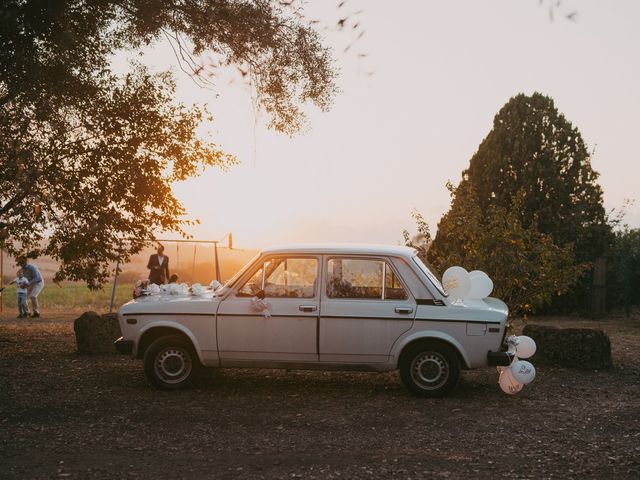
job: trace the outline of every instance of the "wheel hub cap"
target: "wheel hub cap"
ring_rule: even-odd
[[[438,352],[425,352],[415,357],[411,366],[411,376],[415,383],[422,388],[428,390],[439,388],[446,382],[449,376],[449,367],[447,362]]]
[[[184,349],[175,347],[165,349],[158,353],[154,367],[157,375],[168,383],[178,383],[184,380],[190,374],[192,367],[190,356]]]

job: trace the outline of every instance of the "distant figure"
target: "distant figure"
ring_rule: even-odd
[[[169,284],[173,284],[177,283],[179,278],[177,274],[172,274],[168,282]]]
[[[33,264],[28,264],[25,259],[22,263],[22,269],[23,275],[29,280],[28,293],[31,300],[32,308],[33,312],[31,316],[33,318],[40,317],[40,311],[38,299],[38,296],[44,287],[44,280],[37,266]]]
[[[18,269],[16,278],[11,281],[8,285],[16,284],[17,296],[19,312],[18,318],[23,318],[28,317],[29,314],[27,301],[29,281],[26,277],[24,277],[22,269]],[[4,291],[4,287],[0,288],[0,292]]]
[[[158,245],[157,250],[157,254],[151,254],[147,267],[150,271],[149,278],[150,282],[158,285],[165,284],[170,275],[169,274],[169,257],[163,254],[164,250],[163,245]]]

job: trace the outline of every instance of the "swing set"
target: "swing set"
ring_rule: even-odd
[[[176,263],[175,270],[180,269],[180,245],[186,246],[193,245],[193,250],[191,270],[191,281],[193,282],[195,275],[196,256],[199,245],[213,245],[213,250],[214,254],[213,259],[215,268],[214,273],[214,280],[221,281],[221,274],[218,253],[218,244],[226,239],[228,249],[233,249],[233,239],[231,231],[220,240],[194,240],[172,239],[158,239],[154,241],[159,244],[163,244],[175,243],[176,247]],[[112,313],[114,304],[120,264],[119,258],[116,263],[109,313]]]

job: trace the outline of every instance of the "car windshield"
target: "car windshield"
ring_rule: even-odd
[[[416,253],[413,258],[413,259],[423,273],[428,277],[430,281],[437,289],[443,296],[447,296],[442,285],[440,275],[436,273],[437,271],[431,266],[424,263]]]
[[[217,293],[221,292],[225,289],[232,287],[235,283],[256,261],[260,257],[260,253],[255,256],[248,262],[230,279],[221,287],[219,289]]]

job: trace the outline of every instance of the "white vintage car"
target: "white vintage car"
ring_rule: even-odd
[[[144,372],[154,386],[165,389],[176,389],[188,386],[202,367],[241,367],[372,371],[383,372],[399,369],[402,381],[413,394],[425,397],[443,396],[452,390],[458,382],[460,370],[510,364],[513,354],[506,352],[505,339],[508,309],[502,301],[492,298],[467,302],[448,299],[437,277],[418,257],[414,249],[397,246],[351,245],[300,245],[266,249],[222,287],[204,294],[161,294],[138,298],[122,306],[118,313],[122,336],[116,343],[117,350],[144,359]]]

